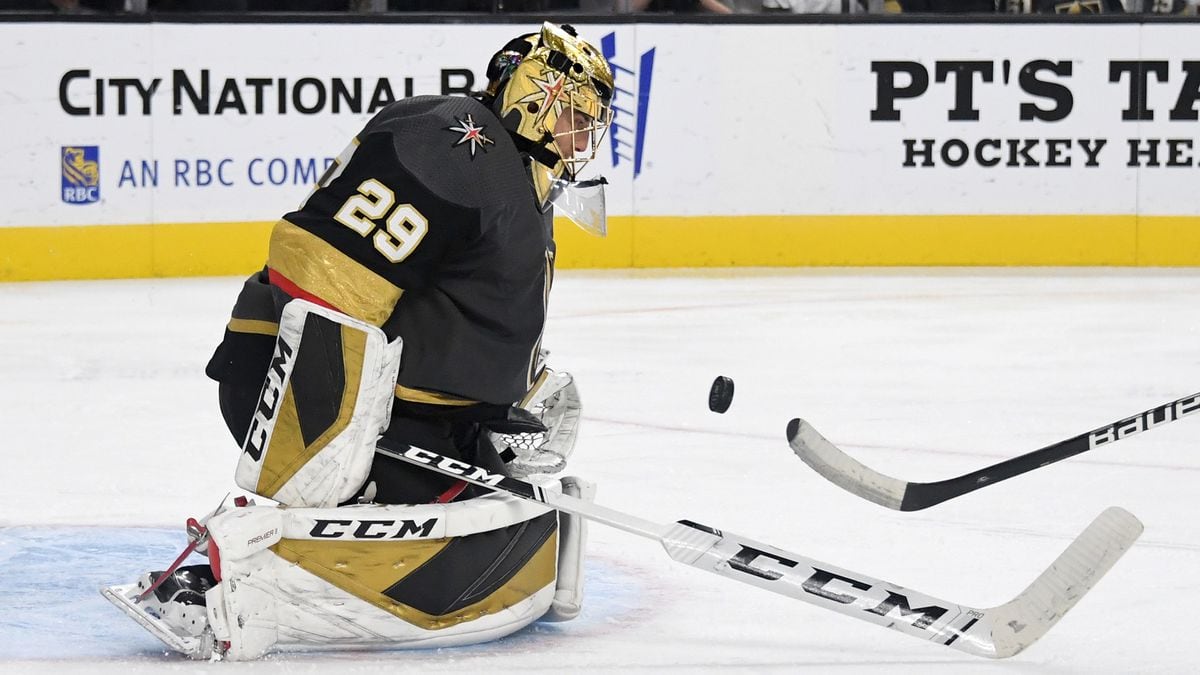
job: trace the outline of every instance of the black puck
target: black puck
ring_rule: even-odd
[[[724,413],[729,409],[734,395],[734,383],[731,378],[723,376],[719,376],[714,380],[710,389],[708,401],[708,406],[711,411],[718,413]]]

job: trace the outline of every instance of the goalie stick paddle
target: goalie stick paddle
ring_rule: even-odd
[[[1017,654],[1041,637],[1101,578],[1141,534],[1142,526],[1137,517],[1114,506],[1102,512],[1030,586],[1008,603],[983,610],[948,602],[922,593],[687,520],[661,524],[499,474],[419,448],[396,444],[381,438],[376,449],[381,454],[478,485],[541,504],[659,542],[673,560],[742,583],[757,587],[978,656],[1004,658]]]
[[[893,510],[912,511],[924,509],[982,488],[1182,418],[1200,410],[1200,392],[1159,406],[1074,437],[957,477],[927,483],[906,481],[885,475],[859,462],[829,441],[803,419],[793,419],[787,426],[787,439],[794,453],[819,474],[840,487],[858,496]]]

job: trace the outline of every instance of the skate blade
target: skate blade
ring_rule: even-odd
[[[132,619],[173,650],[193,659],[200,660],[209,659],[212,655],[212,637],[208,632],[200,636],[186,636],[175,633],[161,620],[145,612],[142,605],[136,602],[136,598],[142,591],[136,583],[132,583],[101,588],[101,594],[120,609]]]

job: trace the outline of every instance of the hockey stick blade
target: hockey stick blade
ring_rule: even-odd
[[[928,483],[906,481],[885,475],[857,461],[820,434],[804,419],[792,419],[787,428],[787,439],[794,453],[819,474],[845,490],[890,509],[904,511],[921,510],[1016,476],[1163,425],[1200,411],[1200,392],[1159,406],[1113,423],[1039,449],[960,476]]]
[[[379,440],[378,453],[487,488],[503,492],[659,542],[672,559],[695,568],[972,654],[992,658],[1005,658],[1017,654],[1041,637],[1102,577],[1140,535],[1143,526],[1133,515],[1115,506],[1106,510],[1018,597],[995,608],[979,609],[952,603],[746,538],[685,520],[675,523],[661,524],[499,474],[419,448]]]
[[[788,424],[787,433],[789,445],[802,460],[823,477],[844,489],[863,498],[893,510],[905,510],[904,501],[908,489],[915,484],[902,481],[880,473],[862,464],[832,444],[803,419],[794,419]]]

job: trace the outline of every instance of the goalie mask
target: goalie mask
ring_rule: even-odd
[[[612,118],[613,77],[606,61],[597,49],[579,37],[571,26],[544,23],[540,32],[511,40],[489,63],[487,93],[493,109],[522,152],[529,155],[531,176],[540,208],[554,204],[584,229],[604,235],[603,182],[591,181],[581,186],[575,183],[581,169],[594,157]]]

